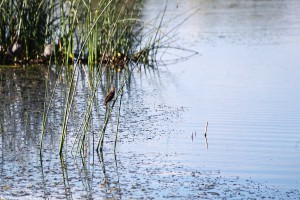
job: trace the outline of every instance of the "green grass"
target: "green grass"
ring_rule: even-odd
[[[71,1],[59,0],[26,0],[22,1],[2,0],[0,6],[1,13],[0,24],[0,29],[1,59],[3,63],[10,61],[17,61],[23,63],[43,61],[43,51],[46,44],[52,43],[53,47],[61,45],[61,48],[54,48],[56,51],[52,61],[57,61],[67,64],[72,64],[75,58],[79,59],[83,62],[90,64],[107,63],[120,64],[118,54],[126,55],[127,61],[135,51],[137,43],[134,39],[135,35],[134,30],[143,5],[143,1],[137,0],[113,0],[107,1],[75,0]],[[15,36],[19,37],[23,52],[19,55],[13,56],[7,55],[6,50],[13,45]]]

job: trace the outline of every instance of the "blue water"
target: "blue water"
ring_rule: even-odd
[[[300,67],[299,62],[300,42],[300,1],[193,1],[172,1],[168,3],[166,17],[173,17],[186,12],[180,19],[175,19],[168,23],[170,27],[175,24],[198,8],[201,8],[179,28],[173,46],[177,45],[200,53],[185,62],[176,63],[161,67],[160,80],[159,84],[142,85],[151,91],[158,87],[158,93],[155,98],[145,99],[152,104],[166,104],[173,107],[182,107],[186,108],[181,121],[174,123],[171,128],[184,132],[179,134],[174,134],[148,146],[151,150],[146,151],[173,152],[182,153],[181,162],[194,168],[204,168],[218,170],[227,175],[247,178],[270,185],[275,185],[280,188],[300,189],[300,103]],[[144,19],[153,18],[166,6],[154,0],[146,2]],[[167,60],[183,55],[184,51],[169,49],[163,58]],[[208,120],[208,148],[207,150],[204,141],[204,127]],[[196,132],[197,136],[191,141],[191,132]]]
[[[1,68],[1,122],[0,155],[0,199],[155,199],[300,199],[300,66],[299,62],[300,42],[300,1],[241,1],[169,0],[164,18],[162,33],[168,33],[170,37],[165,44],[171,47],[158,52],[162,57],[155,69],[135,69],[124,93],[120,119],[116,157],[113,152],[113,142],[115,138],[118,104],[114,109],[111,120],[107,127],[104,148],[103,160],[96,155],[95,150],[104,117],[103,95],[100,87],[96,95],[86,139],[87,148],[82,156],[86,156],[85,165],[70,152],[90,95],[88,75],[84,70],[79,70],[78,85],[68,126],[68,142],[65,149],[65,159],[62,166],[58,153],[62,122],[68,87],[65,76],[58,76],[58,71],[53,65],[49,73],[47,67],[40,66]],[[50,110],[43,149],[43,167],[39,155],[39,145],[44,105],[45,87],[45,80],[49,80],[49,88],[53,88],[57,77],[59,81],[54,94],[53,106]],[[146,0],[141,19],[157,25],[160,20],[151,20],[161,15],[166,3],[158,0]],[[204,132],[208,121],[206,142]],[[87,67],[81,66],[87,71]]]

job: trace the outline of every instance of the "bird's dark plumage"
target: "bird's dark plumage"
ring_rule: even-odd
[[[104,100],[104,105],[106,106],[108,102],[112,100],[114,98],[115,92],[115,88],[113,85],[110,91],[107,95]]]

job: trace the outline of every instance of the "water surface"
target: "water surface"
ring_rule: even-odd
[[[150,83],[149,91],[159,87],[156,97],[144,100],[155,104],[166,104],[170,106],[186,108],[181,121],[173,124],[170,128],[175,129],[174,133],[148,146],[153,151],[170,153],[175,152],[180,153],[180,162],[195,169],[208,169],[220,170],[223,176],[237,176],[246,179],[250,179],[269,186],[276,186],[279,190],[300,188],[300,159],[299,155],[300,149],[300,108],[299,104],[300,74],[298,53],[300,49],[299,41],[300,37],[299,9],[300,5],[298,1],[188,1],[169,2],[167,9],[167,16],[174,16],[189,10],[183,17],[188,17],[196,8],[201,9],[179,28],[176,43],[184,47],[197,51],[200,55],[192,58],[187,61],[169,65],[165,68],[161,68],[161,81],[157,83]],[[145,18],[155,17],[153,10],[163,10],[164,6],[155,1],[149,1],[145,8]],[[204,142],[204,128],[207,121],[209,122],[208,131],[208,150]],[[181,55],[179,51],[164,55],[167,60],[175,54]],[[196,132],[196,136],[191,142],[191,135]],[[173,19],[170,26],[179,22]]]
[[[113,153],[113,142],[115,135],[116,112],[108,127],[103,157],[98,157],[94,152],[98,134],[101,129],[104,110],[102,93],[97,94],[89,131],[88,141],[93,144],[86,150],[87,158],[85,165],[68,153],[61,163],[57,152],[61,131],[61,124],[67,91],[67,85],[64,76],[57,86],[54,103],[49,115],[48,127],[43,150],[43,166],[41,166],[38,149],[42,122],[43,100],[46,89],[44,80],[57,80],[58,72],[53,69],[49,73],[47,69],[40,66],[8,68],[1,68],[1,131],[0,148],[1,152],[0,193],[4,199],[31,199],[35,198],[54,199],[160,199],[164,198],[181,199],[298,199],[300,194],[300,105],[300,70],[299,66],[300,38],[300,1],[207,1],[189,0],[187,1],[169,1],[165,18],[165,23],[170,29],[184,20],[195,10],[200,9],[177,29],[175,40],[171,45],[179,46],[199,53],[184,62],[168,62],[192,52],[169,48],[162,58],[168,65],[159,62],[158,70],[135,71],[130,84],[126,86],[122,107],[119,137],[116,158]],[[75,106],[68,128],[70,140],[74,140],[76,131],[84,113],[88,94],[87,74],[80,70]],[[165,7],[159,0],[147,0],[141,17],[146,21],[155,18]],[[206,122],[208,123],[206,146],[204,134]],[[54,88],[54,82],[50,81],[50,88]],[[68,143],[68,150],[73,146]]]

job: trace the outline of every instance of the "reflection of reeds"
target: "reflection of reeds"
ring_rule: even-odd
[[[67,163],[62,156],[61,158],[60,156],[60,164],[61,168],[64,187],[66,196],[69,198],[67,199],[72,199],[72,194],[71,192],[68,174],[68,167]]]
[[[117,120],[117,125],[114,144],[114,148],[115,160],[116,158],[116,146],[118,138],[119,126],[121,110],[122,101],[123,93],[122,91],[120,98],[119,103],[120,101],[119,106]]]
[[[154,44],[159,41],[159,39],[151,40],[152,42],[147,43],[142,50],[137,53],[132,53],[132,55],[127,58],[128,52],[134,52],[139,44],[137,42],[133,47],[134,41],[131,37],[135,34],[133,31],[134,26],[138,20],[126,20],[119,12],[115,19],[116,21],[112,23],[108,30],[108,34],[101,35],[100,38],[107,36],[103,43],[99,46],[100,50],[98,50],[97,54],[91,54],[95,49],[89,52],[89,56],[88,63],[98,63],[95,61],[100,59],[96,56],[100,54],[101,60],[100,65],[105,67],[100,67],[95,71],[91,67],[95,65],[90,64],[89,67],[91,74],[92,80],[90,80],[91,95],[89,99],[85,117],[84,117],[78,130],[77,147],[76,149],[81,151],[83,148],[84,142],[86,138],[87,129],[91,115],[91,109],[94,102],[94,97],[99,87],[103,80],[102,77],[105,73],[109,73],[105,76],[106,88],[110,88],[113,84],[109,74],[114,74],[113,67],[116,65],[125,69],[122,74],[122,78],[119,85],[114,84],[118,89],[115,96],[115,100],[111,104],[106,110],[105,118],[103,124],[100,134],[100,138],[97,147],[97,151],[102,151],[104,142],[106,128],[111,117],[112,111],[119,96],[122,95],[123,89],[128,80],[133,69],[129,66],[117,63],[122,60],[133,60],[136,62],[148,62],[149,52],[157,49],[153,49]],[[69,91],[64,116],[61,138],[60,153],[62,153],[62,149],[66,140],[68,119],[72,108],[72,104],[76,89],[76,80],[74,80],[75,74],[78,67],[77,63],[75,63],[73,74],[70,79]],[[86,41],[89,49],[91,42],[90,38],[99,33],[95,28],[102,15],[98,15],[91,26],[87,36],[83,43],[85,45]],[[154,32],[154,37],[156,39],[160,28],[156,28]],[[104,9],[107,9],[109,13],[111,11],[107,4]],[[79,57],[84,48],[82,45],[79,55]],[[133,12],[128,16],[133,18]],[[105,14],[104,10],[100,14],[106,15]],[[126,9],[120,7],[121,11]],[[117,131],[118,133],[118,127],[119,121],[118,119]],[[115,138],[117,141],[117,132]],[[119,112],[118,116],[120,116],[120,107]],[[116,140],[115,142],[115,148],[116,146]],[[104,59],[109,59],[108,61]]]
[[[63,109],[63,114],[59,152],[61,156],[64,148],[68,142],[68,125],[74,109],[74,100],[76,96],[77,85],[80,72],[85,73],[88,78],[87,97],[84,114],[78,125],[72,145],[72,153],[83,153],[89,143],[91,120],[93,116],[93,109],[102,105],[98,105],[96,97],[100,89],[101,94],[106,94],[107,90],[113,86],[117,89],[114,99],[109,105],[103,113],[96,113],[104,117],[103,121],[97,123],[102,126],[97,137],[98,141],[97,147],[97,151],[102,151],[104,143],[106,128],[110,121],[116,102],[120,102],[117,116],[116,132],[114,145],[115,149],[118,136],[122,98],[124,87],[128,82],[134,69],[141,66],[153,66],[156,61],[156,56],[159,48],[168,48],[167,43],[171,41],[169,37],[162,30],[164,13],[161,15],[157,26],[139,19],[140,10],[143,2],[139,1],[123,1],[119,0],[99,1],[94,5],[89,1],[65,1],[59,0],[56,5],[52,0],[47,2],[50,7],[47,11],[46,26],[44,40],[49,40],[54,47],[57,39],[59,43],[58,54],[54,53],[54,60],[61,60],[67,64],[71,60],[73,64],[63,68],[62,67],[64,79],[67,83],[68,90],[65,95],[65,103]],[[44,111],[40,147],[42,152],[44,136],[47,126],[47,117],[54,97],[55,87],[50,92],[45,94],[45,98]],[[93,133],[92,137],[93,149],[96,138]],[[83,63],[88,62],[86,69]],[[162,41],[166,36],[168,40]],[[61,80],[57,79],[57,83]]]
[[[103,126],[102,127],[100,134],[100,138],[98,142],[97,149],[97,151],[102,151],[103,147],[106,128],[108,124],[109,120],[111,117],[112,111],[119,96],[121,95],[122,98],[123,89],[125,85],[127,82],[128,78],[130,75],[132,71],[128,68],[127,68],[123,75],[121,83],[117,92],[115,96],[115,98],[116,100],[112,102],[111,106],[106,109],[106,114]],[[120,114],[120,108],[119,110],[118,117]],[[121,107],[121,103],[120,101],[120,105]],[[118,127],[118,123],[117,126]],[[116,129],[118,130],[118,128]],[[116,138],[117,140],[117,137]]]

